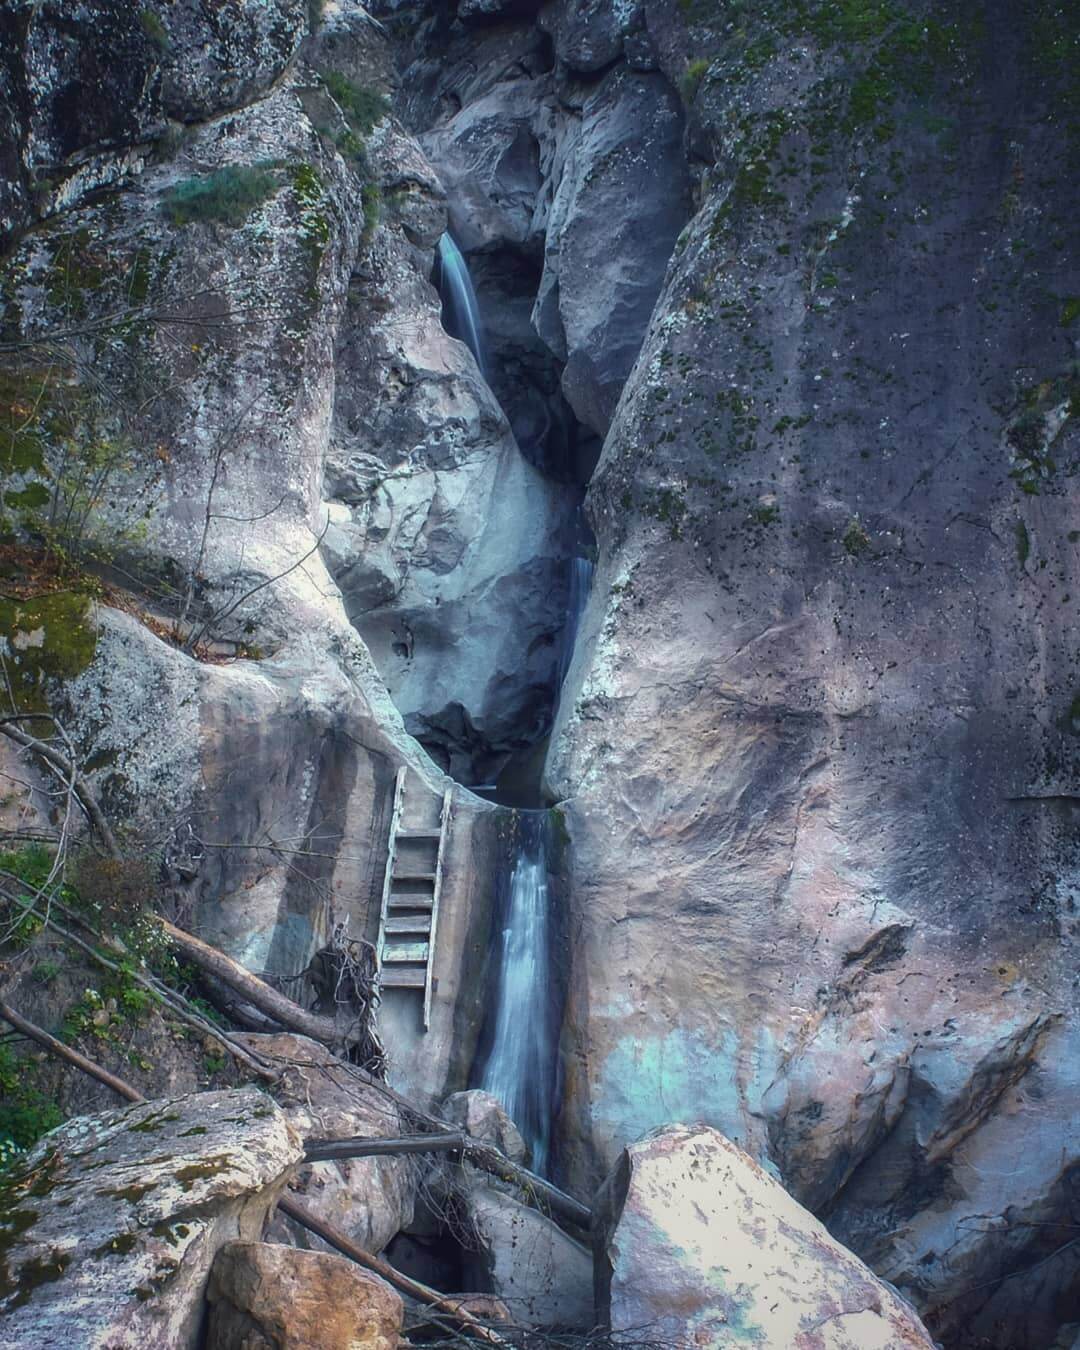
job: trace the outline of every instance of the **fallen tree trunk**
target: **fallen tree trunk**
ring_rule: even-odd
[[[395,1156],[408,1154],[463,1151],[466,1145],[466,1136],[460,1132],[441,1135],[426,1135],[399,1137],[352,1137],[340,1139],[305,1139],[305,1160],[309,1162],[339,1160],[373,1156]]]
[[[381,1277],[404,1293],[452,1317],[478,1339],[492,1345],[507,1346],[508,1342],[462,1307],[459,1300],[441,1295],[429,1287],[401,1273],[380,1259],[371,1255],[358,1246],[341,1231],[326,1223],[289,1196],[278,1200],[278,1210],[322,1239],[338,1251]]]
[[[25,1019],[6,1003],[0,1000],[0,1017],[23,1035],[41,1045],[50,1052],[72,1064],[88,1075],[103,1083],[128,1100],[135,1102],[147,1099],[136,1089],[77,1051],[61,1042],[41,1028]]]
[[[319,1237],[347,1257],[375,1273],[406,1294],[450,1316],[477,1338],[492,1345],[505,1346],[507,1342],[451,1299],[407,1276],[360,1248],[343,1232],[322,1220],[291,1198],[283,1195],[276,1207],[284,1214]],[[104,1083],[130,1102],[144,1102],[148,1099],[134,1087],[54,1038],[42,1028],[24,1018],[4,1002],[0,1000],[0,1016],[18,1031],[95,1079]]]
[[[357,1137],[330,1140],[310,1139],[305,1141],[305,1157],[308,1162],[345,1159],[368,1156],[389,1156],[420,1153],[461,1152],[465,1159],[494,1176],[517,1186],[538,1208],[550,1210],[586,1229],[591,1226],[592,1214],[589,1208],[545,1179],[514,1162],[493,1145],[475,1139],[460,1130],[403,1137]]]
[[[220,951],[162,918],[162,927],[186,960],[226,985],[257,1010],[287,1028],[332,1046],[349,1042],[349,1025],[305,1010]],[[21,718],[0,719],[0,732],[37,755],[69,784],[109,855],[119,861],[123,856],[92,790],[78,772],[73,761],[49,743],[27,733],[15,724]]]
[[[288,1029],[331,1046],[348,1044],[350,1024],[307,1011],[216,948],[162,918],[161,925],[177,951],[184,959],[230,988],[245,1002]]]

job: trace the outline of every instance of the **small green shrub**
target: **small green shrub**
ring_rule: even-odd
[[[139,23],[144,32],[158,50],[159,54],[164,55],[170,51],[170,44],[167,32],[158,14],[149,8],[143,8],[139,14]]]
[[[841,540],[845,550],[849,556],[856,557],[862,555],[871,548],[871,539],[867,531],[856,515],[850,521]]]
[[[378,225],[381,213],[381,195],[377,184],[367,184],[362,190],[361,196],[364,222],[363,235],[365,240],[370,239]]]
[[[688,63],[680,81],[680,89],[684,102],[688,105],[692,103],[710,66],[710,61],[705,58],[698,58]]]
[[[362,136],[369,134],[374,127],[390,110],[389,100],[377,91],[356,84],[337,71],[324,71],[321,77],[327,90],[339,106],[354,130]]]
[[[63,967],[60,962],[52,959],[37,960],[32,970],[32,977],[35,982],[47,986],[53,982]]]
[[[164,213],[174,225],[182,226],[192,222],[218,222],[240,226],[250,213],[277,190],[278,182],[274,174],[264,167],[231,165],[207,175],[182,181],[169,191],[163,204]]]
[[[38,1082],[38,1070],[31,1062],[16,1056],[9,1047],[0,1044],[0,1139],[9,1139],[20,1149],[29,1148],[44,1134],[62,1122],[64,1117],[57,1104],[43,1092]],[[4,1151],[10,1162],[12,1154],[10,1146]]]

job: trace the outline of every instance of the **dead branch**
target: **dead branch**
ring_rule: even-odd
[[[308,1162],[340,1160],[371,1156],[396,1156],[408,1154],[465,1150],[466,1136],[461,1132],[435,1136],[426,1135],[399,1137],[352,1137],[340,1139],[305,1139],[305,1157]]]
[[[545,1207],[586,1229],[591,1226],[592,1213],[589,1208],[544,1179],[515,1163],[494,1146],[475,1139],[460,1130],[442,1133],[394,1138],[372,1138],[356,1137],[332,1140],[310,1139],[304,1144],[308,1161],[335,1160],[366,1156],[389,1156],[417,1153],[461,1152],[466,1159],[495,1177],[513,1183],[533,1202],[542,1199]]]
[[[479,1339],[491,1345],[504,1346],[508,1343],[451,1299],[401,1273],[356,1245],[347,1235],[318,1217],[290,1197],[282,1197],[277,1204],[279,1210],[358,1264],[362,1265],[412,1297],[449,1315]],[[97,1080],[106,1084],[129,1101],[138,1102],[148,1100],[137,1089],[61,1043],[35,1024],[24,1019],[5,1003],[0,1001],[0,1016],[20,1032]]]
[[[344,1255],[378,1275],[392,1285],[413,1298],[445,1313],[462,1325],[476,1338],[491,1345],[506,1347],[509,1343],[460,1305],[460,1300],[445,1296],[396,1270],[385,1262],[367,1253],[339,1230],[328,1224],[292,1198],[286,1196],[279,1200],[277,1209],[319,1237]]]
[[[16,723],[28,720],[41,720],[48,715],[38,714],[17,714],[0,719],[0,731],[18,744],[33,751],[51,767],[69,780],[75,796],[110,855],[118,859],[122,856],[109,826],[92,792],[84,781],[77,773],[72,759],[56,750],[53,746],[23,731]],[[56,725],[55,720],[49,717],[49,721]]]
[[[0,1001],[0,1016],[21,1034],[41,1045],[50,1052],[72,1064],[85,1073],[103,1083],[131,1101],[142,1101],[146,1099],[137,1090],[74,1049],[64,1044],[35,1024],[23,1018],[5,1002]]]
[[[252,1053],[207,1019],[192,1010],[181,996],[158,980],[133,969],[124,969],[100,950],[60,924],[51,913],[24,906],[23,913],[37,918],[60,937],[82,951],[98,964],[116,974],[123,974],[145,989],[176,1018],[204,1036],[214,1039],[234,1057],[259,1077],[270,1082],[277,1081],[278,1074]],[[53,897],[50,903],[67,917],[92,932],[81,918]],[[100,935],[92,935],[123,960],[127,954],[121,944]],[[19,886],[40,894],[39,888],[18,877]]]

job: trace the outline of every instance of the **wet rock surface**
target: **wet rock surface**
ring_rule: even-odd
[[[55,1347],[78,1345],[101,1350],[163,1345],[194,1348],[199,1342],[206,1280],[217,1251],[229,1240],[257,1238],[291,1167],[303,1155],[300,1139],[270,1098],[253,1088],[161,1099],[93,1116],[75,1117],[50,1134],[3,1178],[0,1215],[4,1244],[0,1345]]]

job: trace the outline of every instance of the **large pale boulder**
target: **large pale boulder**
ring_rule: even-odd
[[[319,1044],[303,1036],[284,1034],[252,1034],[241,1038],[253,1049],[285,1065],[276,1095],[292,1127],[305,1138],[330,1138],[396,1136],[410,1132],[395,1101]],[[408,1157],[369,1157],[340,1161],[303,1164],[290,1179],[290,1189],[313,1213],[342,1230],[367,1251],[378,1253],[412,1219],[417,1173]],[[322,1240],[277,1214],[267,1234],[271,1239],[321,1251],[328,1250]]]
[[[523,1163],[527,1151],[522,1135],[497,1098],[484,1090],[475,1088],[452,1094],[442,1103],[441,1113],[445,1119],[458,1125],[475,1139],[495,1145],[512,1161]]]
[[[593,1262],[591,1253],[543,1214],[493,1186],[480,1184],[468,1191],[466,1209],[477,1248],[469,1260],[473,1282],[499,1298],[510,1308],[516,1323],[532,1326],[555,1326],[588,1329],[595,1325],[593,1289]]]
[[[403,1299],[382,1280],[342,1257],[269,1243],[233,1242],[221,1249],[214,1263],[207,1294],[211,1307],[206,1350],[361,1350],[396,1350],[403,1317]]]
[[[217,1251],[229,1240],[258,1238],[290,1168],[302,1155],[301,1140],[272,1100],[255,1088],[144,1102],[93,1116],[73,1118],[46,1136],[5,1180],[0,1196],[3,1260],[0,1266],[0,1348],[34,1347],[38,1350],[145,1350],[146,1346],[188,1350],[198,1344],[207,1276]]]
[[[836,1240],[746,1153],[709,1126],[671,1125],[629,1146],[597,1199],[597,1292],[601,1314],[610,1314],[613,1332],[645,1327],[668,1343],[692,1345],[699,1350],[750,1344],[777,1350],[932,1350],[935,1344],[905,1301]]]

